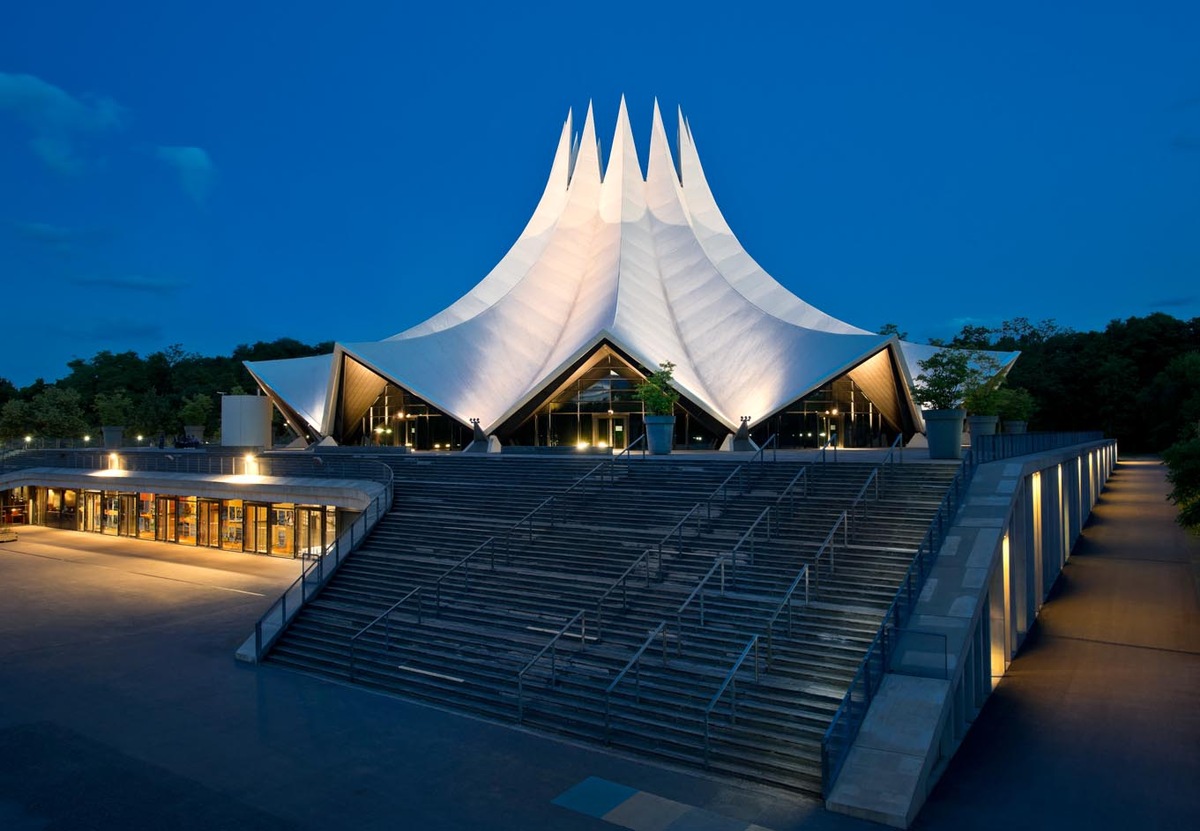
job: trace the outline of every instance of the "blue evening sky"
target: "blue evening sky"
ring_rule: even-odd
[[[653,99],[688,116],[716,198],[745,247],[775,278],[818,308],[867,329],[893,321],[918,341],[1021,315],[1083,329],[1159,310],[1184,318],[1200,317],[1200,3],[656,3],[287,3],[41,0],[7,6],[0,25],[0,290],[4,347],[0,375],[20,385],[67,374],[66,361],[105,349],[149,353],[175,343],[204,354],[228,353],[236,344],[289,336],[308,342],[373,340],[399,332],[448,305],[484,276],[518,236],[542,191],[563,119],[594,101],[605,154],[624,92],[644,162]]]

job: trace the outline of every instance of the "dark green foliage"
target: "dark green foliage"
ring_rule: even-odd
[[[1179,507],[1178,521],[1186,527],[1200,530],[1200,422],[1195,427],[1193,436],[1175,443],[1164,452],[1163,456],[1168,468],[1168,479],[1174,487],[1168,498]]]
[[[1179,437],[1180,430],[1197,417],[1192,408],[1200,408],[1200,381],[1188,353],[1200,352],[1200,318],[1185,322],[1162,313],[1113,321],[1102,331],[1076,332],[1059,327],[1052,320],[1035,324],[1020,317],[992,330],[968,325],[950,344],[1023,353],[1006,378],[1009,385],[1027,389],[1038,404],[1029,429],[1043,431],[1101,430],[1120,441],[1123,452],[1160,452]]]
[[[67,422],[38,421],[28,408],[43,391],[71,392],[81,410],[80,419],[93,429],[104,424],[129,427],[131,431],[153,437],[162,434],[173,436],[181,432],[184,423],[204,423],[207,432],[217,428],[216,394],[258,389],[257,385],[241,363],[245,360],[256,361],[303,357],[332,352],[332,342],[310,346],[288,338],[272,341],[237,346],[231,356],[207,357],[185,352],[179,344],[141,358],[136,352],[101,351],[88,360],[78,359],[68,362],[69,374],[51,386],[40,380],[20,391],[0,378],[0,430],[8,439],[33,433],[42,438],[72,438],[87,429],[67,431]],[[182,406],[200,397],[209,403],[199,422],[188,421],[183,417]],[[107,422],[100,413],[101,405],[106,408],[105,415],[121,420]],[[8,404],[24,405],[8,408]]]
[[[636,397],[643,402],[647,415],[673,415],[674,407],[679,397],[679,393],[670,386],[675,364],[668,361],[659,364],[659,369],[649,374],[645,380],[639,383],[635,391]]]

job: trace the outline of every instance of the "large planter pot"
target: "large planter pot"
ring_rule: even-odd
[[[198,442],[203,443],[205,430],[205,425],[202,424],[198,425],[184,425],[185,436],[196,439]]]
[[[662,416],[646,415],[644,419],[647,441],[647,450],[654,455],[663,455],[671,453],[673,442],[673,436],[675,421],[675,416]]]
[[[1003,421],[1003,432],[1007,434],[1022,434],[1027,432],[1027,421],[1017,421]]]
[[[123,442],[123,438],[124,426],[101,426],[103,441],[104,449],[121,449]]]
[[[923,410],[926,430],[930,459],[960,459],[962,454],[962,439],[964,412],[958,408],[950,410]]]
[[[995,435],[998,431],[999,417],[995,415],[978,415],[968,417],[967,420],[972,437],[982,435]]]

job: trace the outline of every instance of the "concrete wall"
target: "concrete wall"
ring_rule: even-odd
[[[826,804],[830,809],[898,827],[907,828],[1026,637],[1117,461],[1116,442],[1100,442],[982,465],[975,471],[965,502],[945,540],[913,614],[903,632],[892,663]]]
[[[221,397],[221,442],[222,446],[270,448],[272,444],[271,418],[272,414],[270,400],[267,396],[226,395]]]

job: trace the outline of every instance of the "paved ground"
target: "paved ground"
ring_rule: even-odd
[[[266,667],[239,667],[231,657],[259,614],[299,570],[295,562],[33,528],[0,549],[0,829],[407,829],[695,829],[866,829],[878,826],[827,813],[814,803],[776,792],[678,771]],[[1196,782],[1200,782],[1200,725],[1195,709],[1200,681],[1200,615],[1189,565],[1200,546],[1172,525],[1160,466],[1122,464],[1037,631],[994,696],[917,823],[921,828],[1039,827],[1069,816],[1073,828],[1200,828]]]

